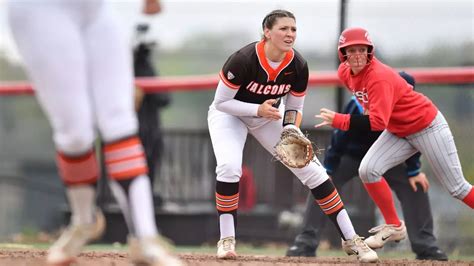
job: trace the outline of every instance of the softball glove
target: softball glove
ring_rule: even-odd
[[[302,168],[308,165],[313,159],[315,155],[311,141],[304,135],[298,127],[294,126],[286,126],[282,131],[280,139],[275,147],[275,151],[277,159],[287,166],[291,168]]]

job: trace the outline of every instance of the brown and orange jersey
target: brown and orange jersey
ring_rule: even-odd
[[[249,103],[260,104],[269,99],[276,99],[280,98],[288,93],[298,96],[305,96],[308,80],[308,66],[306,61],[298,52],[293,49],[288,52],[282,62],[276,68],[272,68],[265,55],[264,48],[264,40],[258,42],[254,42],[242,48],[230,56],[224,65],[220,73],[220,78],[225,85],[232,89],[238,90],[234,99]]]

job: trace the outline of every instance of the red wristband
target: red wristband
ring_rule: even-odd
[[[333,127],[345,131],[349,130],[350,122],[350,114],[346,114],[336,113],[335,114],[332,124]]]

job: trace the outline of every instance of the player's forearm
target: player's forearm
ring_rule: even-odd
[[[302,120],[302,115],[304,103],[305,96],[296,96],[289,93],[286,97],[284,117],[283,122],[283,126],[285,126],[291,124],[296,125],[294,126],[300,127]]]
[[[332,123],[332,126],[341,130],[348,131],[348,130],[367,131],[367,132],[372,130],[371,127],[371,123],[368,115],[355,115],[336,113],[334,117],[334,119]]]
[[[258,116],[258,109],[259,105],[257,104],[243,102],[238,100],[234,99],[236,94],[237,94],[237,90],[229,87],[221,80],[218,84],[214,100],[214,103],[213,103],[217,110],[233,115],[238,116]]]
[[[295,110],[301,113],[303,112],[303,111],[305,96],[296,96],[291,93],[289,93],[288,95],[287,93],[285,104],[285,110]]]
[[[215,106],[217,110],[236,116],[257,116],[259,104],[248,103],[233,99],[227,101],[215,103]]]

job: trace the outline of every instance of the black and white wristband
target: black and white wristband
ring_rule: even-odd
[[[291,124],[292,125],[296,125],[298,115],[298,111],[296,110],[286,110],[284,114],[283,121],[283,127],[284,127]]]

